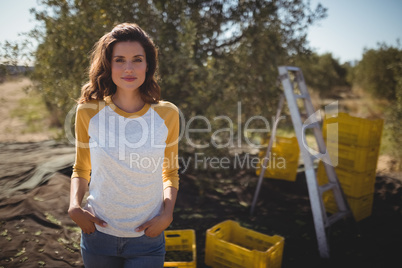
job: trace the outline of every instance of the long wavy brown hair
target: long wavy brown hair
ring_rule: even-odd
[[[111,69],[111,64],[113,48],[117,42],[132,41],[136,41],[141,44],[146,54],[147,67],[148,69],[144,83],[139,87],[142,100],[146,103],[158,103],[160,100],[160,88],[157,82],[156,73],[158,66],[158,52],[156,47],[149,35],[144,31],[135,23],[123,23],[114,27],[111,32],[104,35],[100,39],[95,45],[91,55],[91,63],[89,71],[89,82],[84,85],[81,90],[81,96],[77,103],[84,103],[93,100],[103,100],[104,97],[113,95],[116,91],[116,86],[112,80]]]

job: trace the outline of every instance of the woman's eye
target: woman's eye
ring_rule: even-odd
[[[116,59],[116,60],[117,63],[121,63],[125,61],[122,59]]]
[[[138,58],[139,59],[135,59],[134,62],[142,62],[142,59]]]

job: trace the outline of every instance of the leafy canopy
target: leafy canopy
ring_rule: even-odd
[[[278,91],[277,80],[277,66],[289,64],[291,56],[309,51],[306,40],[306,31],[309,26],[326,16],[326,9],[320,4],[312,8],[309,1],[297,0],[251,0],[247,1],[217,0],[142,0],[138,1],[128,0],[111,1],[107,0],[40,0],[40,8],[31,10],[40,25],[29,34],[29,38],[34,38],[39,44],[33,55],[35,64],[32,76],[36,88],[42,95],[49,109],[62,125],[67,113],[73,106],[80,93],[81,86],[87,81],[87,72],[89,64],[89,54],[95,42],[115,25],[124,22],[135,22],[151,35],[159,48],[160,58],[159,75],[163,98],[171,101],[179,107],[187,119],[195,115],[202,115],[211,118],[222,114],[231,118],[235,123],[234,128],[240,127],[236,122],[238,101],[242,104],[241,116],[245,118],[252,115],[261,115],[268,118],[276,108]],[[194,122],[193,128],[202,127],[202,122]],[[211,120],[213,124],[222,124]]]

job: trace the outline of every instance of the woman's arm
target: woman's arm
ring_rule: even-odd
[[[169,227],[169,226],[173,220],[173,213],[177,195],[177,188],[172,187],[168,187],[164,189],[164,207],[163,211],[161,215],[157,216],[145,223],[135,229],[135,231],[139,232],[144,231],[147,236],[151,237],[155,237],[162,233],[165,229]]]
[[[81,228],[83,232],[89,234],[95,231],[95,223],[104,227],[108,225],[103,221],[97,218],[90,212],[81,208],[82,201],[84,196],[88,189],[88,180],[80,177],[76,177],[71,179],[70,196],[70,203],[68,213],[72,220],[77,223],[77,225]]]
[[[171,217],[171,221],[173,221],[173,213],[178,191],[176,188],[172,187],[166,187],[164,191],[164,209],[163,214],[166,214],[167,217]],[[169,225],[171,223],[170,221]]]

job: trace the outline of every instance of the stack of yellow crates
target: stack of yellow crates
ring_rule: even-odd
[[[266,165],[266,169],[264,175],[265,178],[279,179],[284,180],[291,181],[295,181],[296,179],[298,164],[300,150],[299,149],[298,142],[296,137],[280,137],[275,137],[271,151],[268,157],[269,160]],[[259,177],[261,171],[261,167],[263,163],[266,156],[266,151],[269,143],[269,139],[267,139],[262,142],[266,147],[260,150],[259,155],[259,161],[257,165],[256,173]]]
[[[324,120],[323,127],[323,134],[332,163],[338,163],[335,167],[335,171],[342,188],[356,220],[359,221],[371,215],[373,202],[373,197],[377,163],[383,124],[383,119],[367,119],[351,116],[345,113],[340,113],[335,117],[329,117]],[[332,191],[326,191],[323,196],[325,208],[330,213],[336,213],[337,207]],[[328,180],[325,169],[324,164],[320,161],[317,172],[318,185],[326,184]],[[337,127],[338,131],[330,131],[336,129]]]

